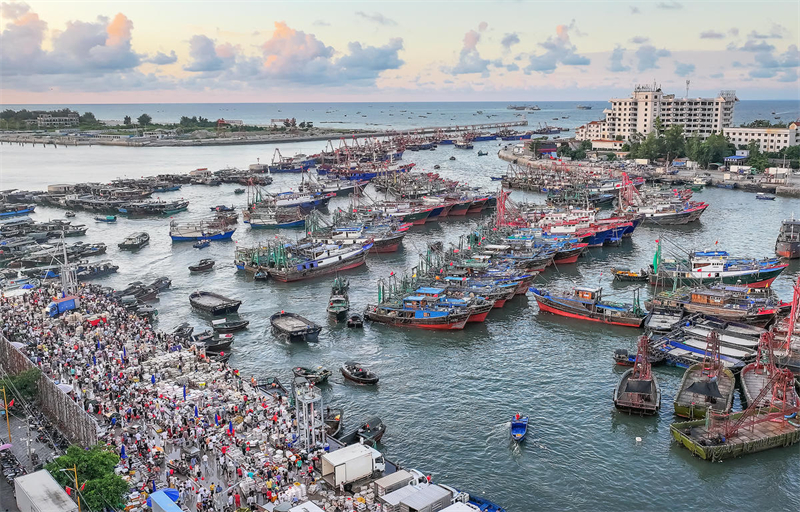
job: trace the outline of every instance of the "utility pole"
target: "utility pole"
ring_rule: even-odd
[[[8,408],[8,404],[6,396],[6,389],[7,388],[3,387],[3,395],[4,409],[5,415],[7,422],[8,438],[8,442],[10,443],[12,442],[11,435],[9,415]]]

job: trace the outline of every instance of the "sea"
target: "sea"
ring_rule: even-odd
[[[671,441],[672,404],[683,370],[664,366],[653,368],[663,391],[661,414],[647,419],[616,413],[611,396],[623,370],[612,363],[615,348],[635,349],[639,330],[579,322],[539,312],[533,297],[520,296],[490,314],[486,321],[455,332],[424,332],[368,323],[362,331],[331,323],[325,313],[332,277],[291,284],[249,280],[234,270],[233,258],[235,246],[251,246],[279,235],[302,237],[302,230],[252,230],[240,222],[232,240],[200,250],[169,240],[167,218],[131,219],[120,216],[116,224],[97,223],[89,213],[79,211],[73,221],[90,227],[82,241],[107,243],[109,258],[121,267],[118,273],[96,282],[120,289],[133,281],[147,281],[166,275],[174,283],[157,301],[157,327],[167,331],[188,320],[198,331],[209,328],[209,319],[191,310],[187,296],[194,290],[210,290],[243,300],[239,315],[250,322],[248,330],[236,333],[231,364],[246,376],[277,377],[289,384],[292,366],[325,366],[335,373],[322,389],[325,404],[343,408],[345,432],[378,415],[389,428],[379,447],[394,462],[432,474],[433,480],[486,497],[514,512],[545,511],[739,510],[743,509],[800,511],[800,447],[781,448],[718,463],[702,461]],[[608,299],[631,302],[637,286],[644,300],[653,292],[647,286],[612,282],[611,268],[645,268],[652,260],[658,239],[671,254],[714,248],[739,256],[764,257],[772,255],[781,220],[800,213],[800,199],[779,197],[774,201],[756,201],[753,193],[709,188],[694,196],[711,204],[698,224],[672,227],[642,226],[619,247],[591,248],[576,264],[549,268],[536,279],[535,286],[558,292],[579,285],[600,286]],[[0,145],[0,189],[43,189],[48,185],[188,171],[202,166],[212,170],[269,160],[277,147],[283,155],[319,153],[325,141],[247,146],[178,148],[70,147]],[[401,109],[430,117],[401,121],[426,126],[471,118],[473,111],[493,112],[486,103],[455,104],[403,104],[242,106],[180,105],[90,106],[98,119],[142,112],[172,120],[181,115],[229,115],[258,121],[282,114],[321,120],[327,111],[372,113],[399,118]],[[413,227],[397,253],[370,255],[365,266],[347,272],[353,311],[359,312],[377,299],[377,280],[411,271],[430,242],[454,243],[487,218],[470,216]],[[498,185],[489,178],[505,173],[508,164],[494,156],[501,142],[477,142],[471,152],[444,145],[434,151],[406,152],[402,159],[416,163],[419,171],[437,171],[443,176],[495,191]],[[212,187],[185,185],[181,190],[158,195],[162,199],[187,198],[190,210],[174,215],[177,221],[205,218],[215,205],[245,206],[245,197],[234,194],[234,185]],[[271,335],[269,315],[281,310],[298,313],[324,326],[318,343],[287,343]],[[358,386],[343,380],[337,368],[354,359],[381,376],[376,387]],[[741,102],[737,107],[736,122],[790,109],[787,102]],[[792,300],[792,285],[800,275],[800,264],[795,260],[773,285],[783,300]],[[576,111],[573,104],[559,106],[559,125],[598,116],[605,103],[593,102],[593,111]],[[509,439],[509,421],[516,412],[530,417],[529,438],[519,445]],[[151,234],[150,244],[134,254],[116,249],[125,236],[140,230]],[[194,275],[186,268],[203,258],[213,258],[218,263],[212,272]],[[298,175],[276,175],[271,191],[297,188]],[[32,217],[39,221],[63,217],[63,210],[38,206]],[[511,199],[544,202],[544,195],[514,191]],[[547,102],[531,118],[553,119]],[[335,198],[328,210],[347,206],[348,198]],[[504,103],[494,110],[513,119]],[[365,122],[356,120],[351,127],[365,127]],[[735,409],[742,407],[737,393]]]

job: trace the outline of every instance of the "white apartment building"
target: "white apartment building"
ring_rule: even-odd
[[[63,117],[55,117],[49,114],[42,114],[38,116],[36,121],[39,128],[59,127],[70,126],[77,126],[80,122],[78,113],[71,113]]]
[[[619,136],[626,141],[635,133],[646,135],[654,130],[655,118],[660,118],[666,127],[678,124],[683,125],[686,134],[697,134],[703,139],[730,127],[732,123],[734,106],[737,99],[734,91],[723,91],[715,98],[676,98],[674,94],[663,94],[660,88],[654,85],[641,85],[636,87],[630,98],[614,98],[610,99],[611,109],[604,109],[605,119],[587,124],[576,129],[576,137],[580,140],[592,140],[596,138],[615,139]]]
[[[741,146],[747,146],[751,140],[758,141],[761,151],[768,152],[774,152],[786,148],[800,144],[800,123],[794,121],[786,128],[757,128],[735,127],[726,128],[724,132],[728,138],[737,148]]]

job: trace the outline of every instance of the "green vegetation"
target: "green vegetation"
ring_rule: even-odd
[[[749,123],[740,124],[740,127],[747,128],[786,128],[788,125],[782,122],[773,123],[768,120],[758,119],[760,120],[755,120]]]
[[[712,163],[722,163],[725,157],[735,154],[736,149],[734,145],[730,143],[724,134],[713,134],[703,141],[696,134],[686,138],[682,125],[674,125],[666,128],[660,118],[656,118],[654,130],[644,137],[640,134],[635,134],[630,137],[629,143],[625,144],[622,149],[629,152],[629,158],[654,160],[663,159],[672,160],[676,158],[685,157],[697,162],[701,167],[706,168]]]
[[[8,376],[0,380],[0,388],[5,388],[7,397],[9,401],[13,398],[30,402],[36,398],[38,390],[38,383],[40,372],[38,369],[30,369],[13,376]]]
[[[570,146],[566,144],[558,147],[557,152],[558,157],[568,157],[574,160],[582,160],[586,159],[587,151],[591,151],[592,147],[591,141],[582,141],[578,149],[573,150]]]
[[[68,447],[65,455],[44,466],[61,486],[75,488],[75,474],[72,470],[73,466],[77,468],[78,487],[85,486],[81,492],[82,504],[93,510],[105,510],[110,507],[117,509],[122,509],[124,496],[128,490],[128,486],[122,478],[113,472],[120,459],[118,455],[107,446],[99,444],[87,450],[75,445]]]

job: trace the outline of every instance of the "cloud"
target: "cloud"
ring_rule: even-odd
[[[54,32],[51,41],[52,50],[45,50],[43,45],[47,31],[47,23],[39,19],[38,15],[27,8],[13,4],[4,6],[3,12],[19,16],[7,24],[0,37],[0,64],[4,75],[16,75],[102,73],[131,70],[141,64],[143,56],[133,52],[131,44],[133,24],[124,14],[119,13],[112,19],[100,16],[95,22],[69,21],[63,31]]]
[[[781,39],[785,36],[789,34],[786,28],[781,25],[776,23],[772,23],[769,33],[760,33],[754,30],[748,34],[748,38],[753,39]]]
[[[674,10],[682,9],[683,5],[675,0],[668,2],[660,2],[656,4],[657,9]]]
[[[313,26],[320,27],[328,27],[332,25],[330,23],[323,20],[315,20],[312,24]]]
[[[508,51],[513,45],[518,44],[520,40],[519,36],[515,33],[508,33],[503,37],[501,41],[501,45]]]
[[[391,19],[386,17],[382,14],[377,12],[371,13],[367,13],[362,11],[358,11],[354,14],[368,21],[376,23],[383,26],[396,26],[397,22]]]
[[[634,37],[630,39],[630,42],[634,44],[643,44],[649,42],[650,38],[643,36],[634,36]]]
[[[719,79],[724,77],[724,73],[720,73],[717,73],[709,75],[710,78]]]
[[[157,52],[156,55],[149,57],[143,61],[146,62],[158,65],[165,65],[172,64],[177,62],[177,56],[174,50],[172,50],[169,56],[161,52]]]
[[[776,56],[771,52],[765,52],[757,53],[754,57],[754,68],[749,72],[749,76],[753,78],[773,78],[781,74],[779,81],[788,82],[793,82],[797,73],[796,68],[800,67],[800,52],[797,45],[790,45],[786,52]]]
[[[729,35],[734,36],[734,37],[739,35],[739,29],[735,27],[732,28],[728,30]]]
[[[695,71],[695,65],[688,63],[681,63],[676,61],[676,65],[675,72],[677,76],[683,77],[687,76],[691,74]]]
[[[399,38],[393,38],[385,45],[381,47],[365,46],[358,42],[352,42],[348,44],[349,54],[341,57],[336,63],[345,75],[356,79],[373,78],[382,71],[390,69],[397,69],[404,63],[399,57],[399,51],[403,49],[403,40]]]
[[[442,71],[453,75],[479,73],[484,74],[488,74],[488,67],[493,61],[482,58],[477,48],[477,44],[481,41],[481,34],[479,33],[481,26],[479,25],[479,31],[471,30],[465,33],[462,46],[457,63],[452,67],[443,67]],[[481,21],[481,25],[485,23]]]
[[[235,64],[236,56],[236,52],[235,48],[228,44],[216,45],[215,41],[204,35],[195,35],[190,40],[190,63],[183,68],[187,71],[196,72],[214,72],[229,69]]]
[[[578,66],[590,64],[590,59],[576,53],[577,48],[571,43],[569,35],[569,27],[564,25],[560,25],[556,27],[556,37],[551,36],[544,42],[538,45],[546,50],[541,55],[529,55],[529,64],[523,69],[527,73],[534,71],[546,74],[552,73],[557,67],[559,63],[565,65]]]
[[[774,46],[764,41],[757,41],[750,39],[740,48],[734,48],[742,51],[755,52],[772,52],[775,48]]]
[[[794,82],[798,81],[798,73],[796,69],[791,69],[785,71],[778,79],[779,82]]]
[[[634,15],[636,14],[640,14],[641,12],[638,7],[634,6],[629,6],[630,10],[630,13]]]
[[[520,70],[519,69],[519,67],[517,64],[513,63],[510,64],[505,66],[507,70],[511,72]]]
[[[618,46],[612,51],[609,61],[609,65],[608,70],[612,72],[622,72],[629,71],[631,68],[622,64],[622,60],[624,55],[625,49]]]
[[[481,21],[478,26],[478,31],[481,32],[485,32],[488,27],[488,23],[484,21]]]
[[[658,49],[652,45],[643,45],[637,50],[635,54],[638,60],[637,67],[638,71],[644,71],[650,69],[656,69],[659,67],[657,64],[658,59],[662,57],[667,57],[672,54],[666,49]]]
[[[726,36],[723,33],[717,32],[713,30],[709,30],[701,32],[700,37],[702,39],[722,39]]]
[[[775,69],[761,68],[752,70],[748,73],[750,77],[757,78],[771,78],[777,75],[779,73]]]
[[[27,13],[30,9],[29,5],[24,3],[20,3],[2,2],[0,5],[0,14],[3,18],[11,20],[15,20],[19,18],[23,15]]]

